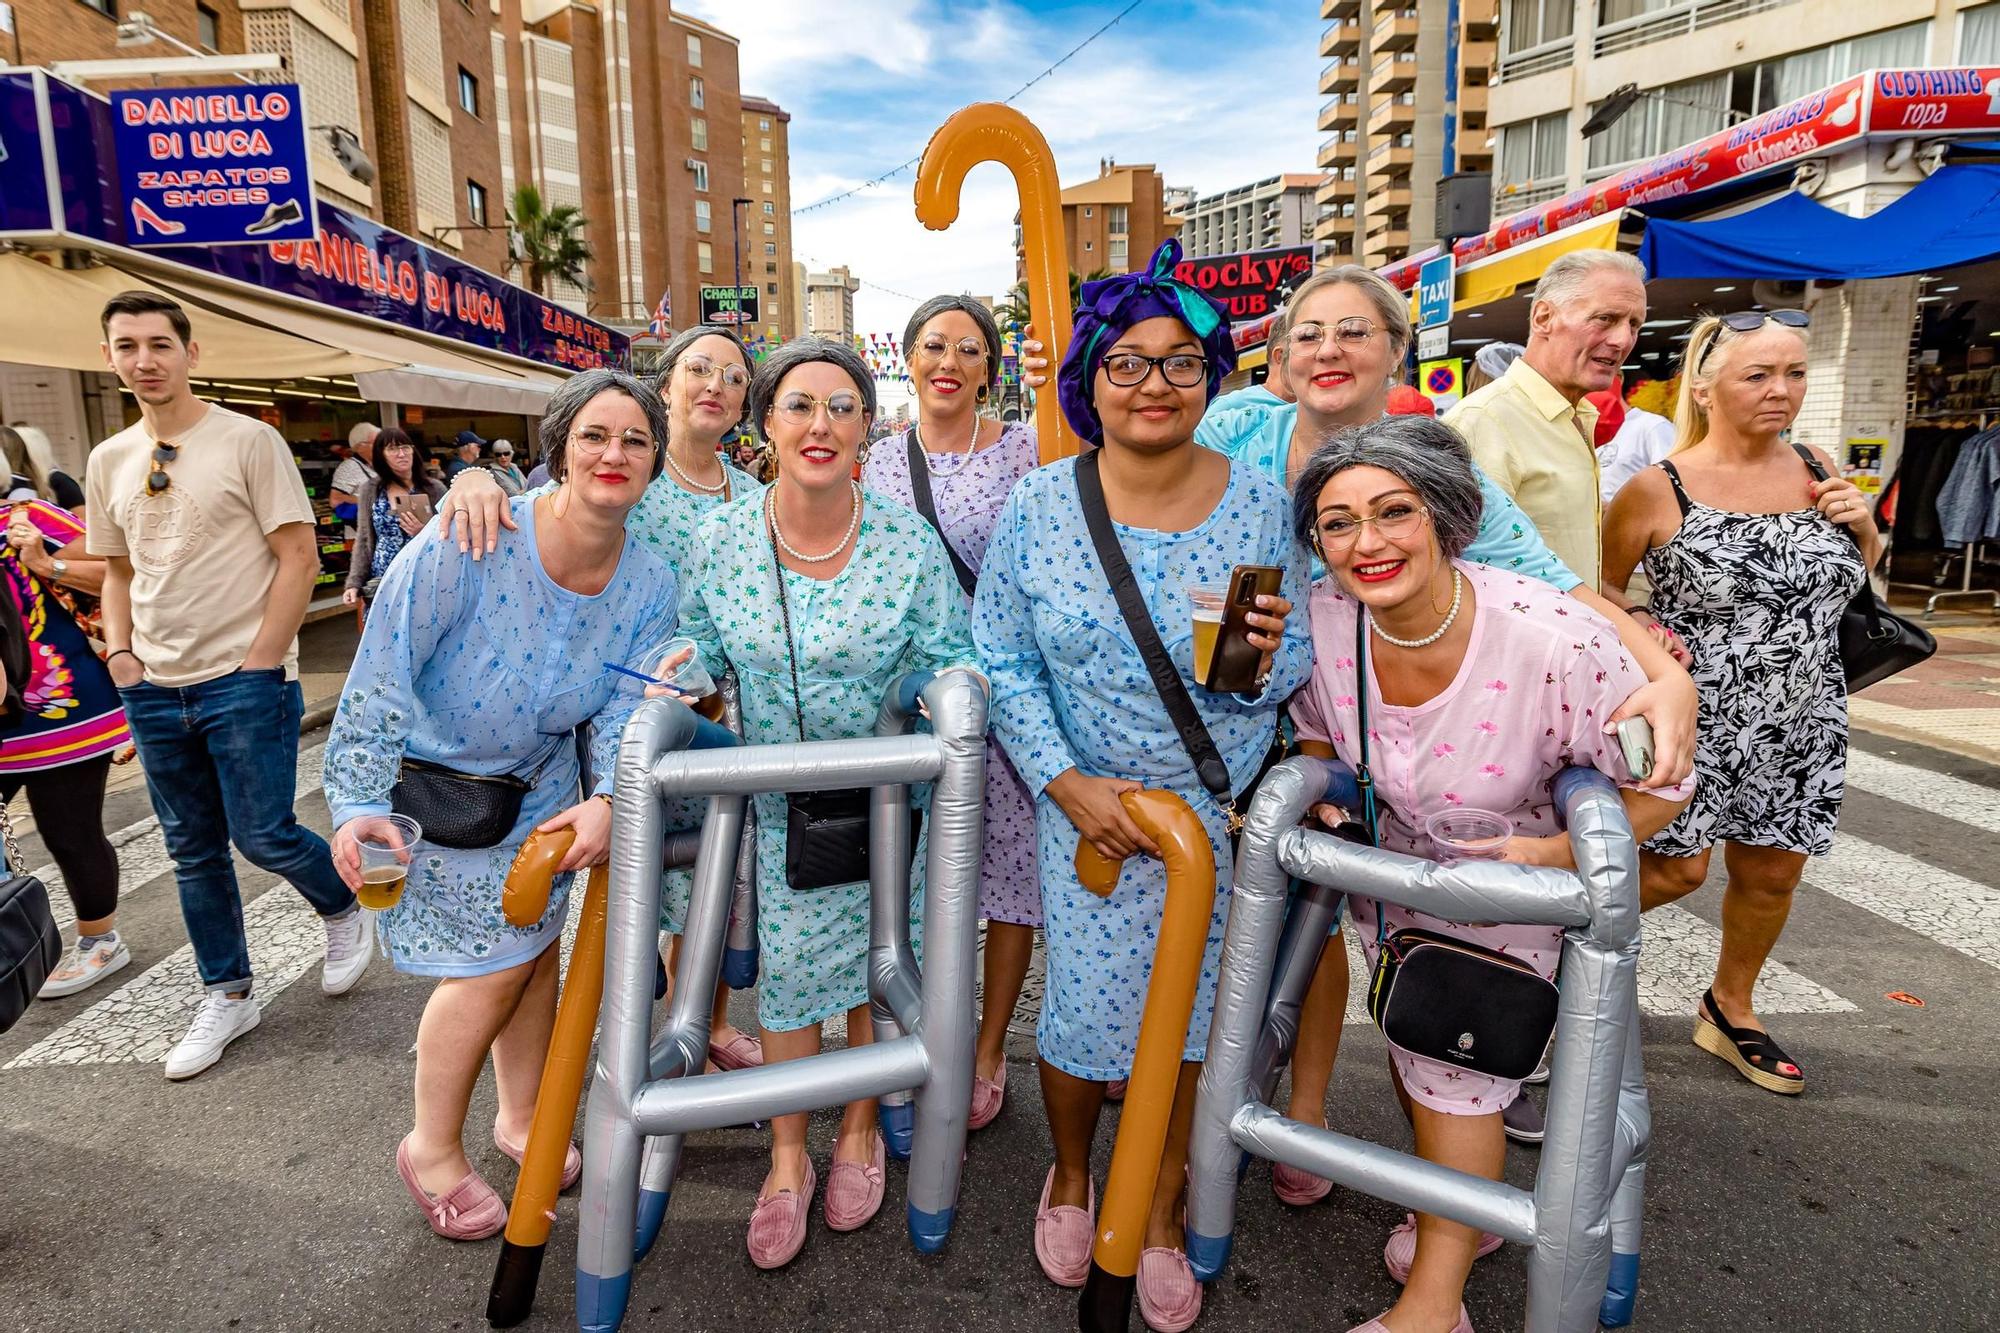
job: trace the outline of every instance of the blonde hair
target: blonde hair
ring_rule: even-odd
[[[1750,333],[1761,332],[1768,322],[1744,333],[1731,329],[1718,316],[1710,315],[1699,319],[1693,327],[1683,357],[1673,417],[1676,430],[1675,443],[1669,456],[1679,454],[1701,443],[1711,431],[1709,410],[1695,399],[1695,388],[1711,386],[1728,359],[1727,348]],[[1801,330],[1789,329],[1793,333],[1803,338]]]
[[[1409,298],[1373,271],[1360,265],[1346,264],[1316,272],[1292,293],[1269,331],[1268,344],[1273,349],[1283,347],[1304,303],[1319,290],[1338,285],[1352,286],[1360,290],[1376,309],[1380,322],[1388,333],[1392,352],[1389,383],[1394,383],[1413,336],[1408,310]]]
[[[25,438],[13,427],[0,425],[0,451],[4,451],[13,475],[26,478],[38,496],[44,500],[52,498],[47,474],[39,462],[35,459]]]

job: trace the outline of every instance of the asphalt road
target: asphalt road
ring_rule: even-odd
[[[1943,1330],[1993,1327],[2000,1214],[1990,1203],[2000,1125],[1993,1075],[2000,1062],[2000,770],[1863,736],[1839,851],[1813,867],[1770,973],[1769,1023],[1813,1080],[1803,1098],[1758,1092],[1689,1042],[1691,1004],[1711,955],[1721,878],[1688,901],[1688,913],[1648,924],[1645,1038],[1655,1120],[1639,1315],[1642,1330]],[[433,1238],[397,1182],[391,1155],[409,1120],[414,1030],[429,987],[377,961],[355,992],[333,1000],[318,993],[318,929],[295,893],[240,865],[266,1010],[262,1026],[194,1082],[166,1084],[158,1060],[183,1028],[194,988],[169,872],[142,800],[113,801],[126,875],[122,922],[134,965],[90,993],[38,1006],[0,1042],[0,1328],[162,1330],[479,1329],[498,1241],[456,1246]],[[892,1164],[884,1213],[864,1232],[835,1236],[815,1219],[805,1253],[785,1272],[758,1273],[744,1254],[744,1225],[765,1168],[763,1135],[743,1128],[691,1139],[664,1239],[636,1275],[629,1329],[1050,1330],[1074,1327],[1074,1297],[1042,1279],[1029,1248],[1033,1209],[1050,1154],[1025,1022],[1015,1037],[1007,1109],[972,1140],[956,1230],[943,1257],[915,1255],[903,1231],[901,1168]],[[1261,1164],[1244,1181],[1234,1266],[1210,1291],[1200,1329],[1345,1330],[1394,1300],[1379,1254],[1400,1209],[1344,1190],[1311,1210],[1279,1205]],[[1336,1126],[1406,1148],[1374,1029],[1350,1021],[1328,1110]],[[1511,1246],[1478,1265],[1466,1301],[1481,1330],[1519,1328],[1524,1296],[1523,1252]],[[530,1329],[571,1328],[576,1196],[564,1196]],[[505,1195],[514,1169],[485,1139],[493,1108],[490,1080],[477,1093],[466,1136],[474,1162]],[[301,817],[326,830],[311,754],[302,762]],[[814,1147],[824,1173],[835,1117],[815,1117]],[[1528,1186],[1537,1154],[1513,1148],[1509,1178]],[[1116,1119],[1108,1116],[1099,1140],[1100,1172]],[[1898,990],[1923,999],[1920,1009],[1885,998]]]

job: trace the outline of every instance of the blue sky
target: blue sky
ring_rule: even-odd
[[[773,98],[790,111],[793,208],[826,198],[919,153],[935,127],[966,102],[1004,99],[1124,7],[1130,0],[963,0],[676,0],[680,6],[739,37],[744,91]],[[1198,0],[1149,0],[1016,102],[1049,138],[1065,185],[1095,177],[1100,157],[1158,164],[1168,183],[1213,192],[1286,171],[1314,170],[1319,29],[1317,0],[1225,4]],[[844,262],[865,284],[856,295],[858,330],[898,333],[915,301],[946,290],[998,295],[1012,283],[1014,186],[1004,169],[988,163],[967,178],[961,220],[945,233],[926,232],[914,218],[909,171],[851,200],[794,216],[794,257],[818,269]]]

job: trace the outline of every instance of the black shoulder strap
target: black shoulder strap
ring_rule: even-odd
[[[1075,486],[1090,535],[1122,615],[1203,786],[1228,809],[1233,799],[1229,773],[1158,633],[1112,525],[1099,476],[1099,451],[1092,448],[1077,458],[1074,470]]]
[[[1659,465],[1669,478],[1676,496],[1681,513],[1684,518],[1690,513],[1692,503],[1683,486],[1682,480],[1678,471],[1670,461],[1663,460]]]
[[[937,533],[944,546],[960,585],[968,596],[975,595],[977,577],[955,550],[938,517],[931,488],[927,461],[913,429],[905,434],[911,484],[916,508]]]

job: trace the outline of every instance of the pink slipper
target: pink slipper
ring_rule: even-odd
[[[1034,1230],[1035,1253],[1044,1274],[1057,1286],[1076,1289],[1083,1285],[1089,1268],[1094,1238],[1094,1181],[1088,1191],[1088,1208],[1078,1208],[1073,1205],[1049,1206],[1055,1168],[1051,1166],[1038,1205]]]
[[[1113,1102],[1121,1102],[1125,1099],[1129,1086],[1129,1079],[1125,1078],[1111,1079],[1106,1084],[1106,1099]]]
[[[1407,1282],[1414,1260],[1417,1244],[1415,1215],[1407,1212],[1405,1221],[1392,1230],[1383,1253],[1385,1266],[1392,1279],[1399,1283]],[[1490,1233],[1483,1233],[1474,1258],[1483,1258],[1497,1251],[1503,1244],[1502,1238]]]
[[[763,1050],[759,1039],[739,1030],[728,1042],[719,1044],[711,1041],[708,1048],[709,1059],[718,1070],[736,1070],[763,1066],[764,1060]]]
[[[848,1232],[862,1227],[876,1216],[883,1201],[885,1182],[885,1143],[879,1132],[872,1135],[871,1160],[866,1164],[836,1159],[830,1168],[824,1206],[825,1222],[833,1231]]]
[[[1274,1163],[1272,1175],[1274,1192],[1281,1202],[1296,1207],[1310,1206],[1324,1200],[1331,1191],[1332,1181],[1282,1163]]]
[[[1007,1066],[1004,1059],[999,1067],[997,1078],[990,1080],[980,1077],[975,1072],[969,1120],[969,1129],[976,1130],[984,1128],[996,1118],[1003,1106],[1007,1076]]]
[[[1146,1324],[1157,1333],[1183,1333],[1195,1323],[1201,1310],[1204,1289],[1194,1276],[1190,1262],[1180,1250],[1164,1247],[1148,1247],[1142,1251],[1137,1279],[1138,1304]]]
[[[1351,1328],[1347,1333],[1393,1333],[1379,1316],[1364,1324]],[[1461,1305],[1457,1322],[1449,1333],[1475,1333],[1465,1308]]]
[[[441,1195],[432,1195],[422,1188],[410,1159],[407,1136],[399,1145],[396,1156],[398,1172],[409,1193],[423,1211],[433,1232],[447,1239],[469,1241],[482,1240],[500,1232],[506,1224],[507,1210],[500,1198],[475,1171],[469,1172],[448,1191]]]
[[[768,1270],[782,1267],[792,1261],[802,1248],[806,1236],[809,1205],[816,1188],[816,1175],[809,1161],[803,1191],[780,1190],[768,1197],[759,1199],[752,1213],[747,1236],[748,1251],[753,1262],[758,1268]]]
[[[580,1176],[582,1165],[581,1154],[576,1144],[572,1142],[568,1144],[558,1189],[566,1191],[574,1186]],[[525,1145],[512,1143],[505,1139],[497,1123],[493,1129],[493,1142],[499,1150],[518,1165],[524,1164]]]

